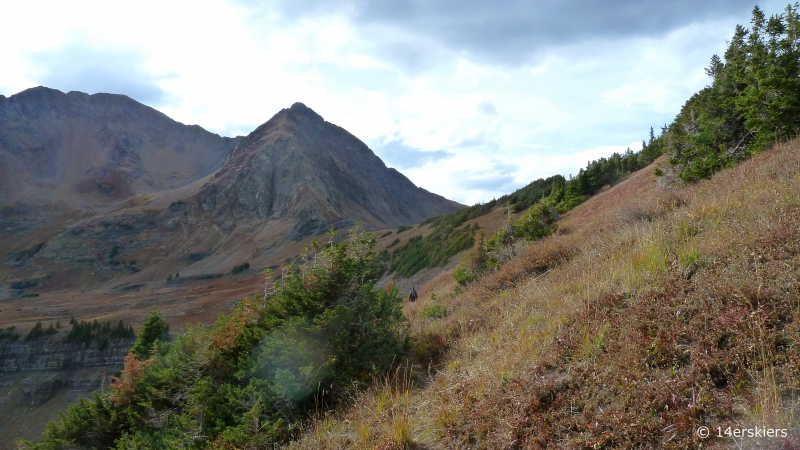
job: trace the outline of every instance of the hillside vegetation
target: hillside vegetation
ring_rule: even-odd
[[[522,213],[518,219],[509,224],[505,234],[488,243],[487,252],[497,252],[500,244],[506,244],[514,237],[532,240],[545,236],[556,228],[550,227],[560,214],[567,212],[606,186],[613,185],[626,176],[650,164],[663,153],[663,140],[654,136],[651,128],[649,142],[643,142],[643,148],[635,153],[629,149],[624,154],[614,153],[609,157],[592,161],[574,177],[567,180],[562,174],[536,180],[510,194],[488,202],[422,221],[419,226],[430,225],[432,231],[423,236],[416,236],[392,251],[384,250],[380,256],[388,272],[403,277],[410,277],[422,269],[442,266],[455,255],[475,245],[479,230],[476,224],[464,223],[488,214],[498,207],[506,207],[510,213]],[[472,280],[478,273],[494,267],[499,262],[495,259],[488,265],[463,276],[463,280]],[[481,249],[483,242],[477,242]]]
[[[288,440],[312,411],[334,402],[393,363],[397,355],[405,352],[407,344],[405,321],[400,308],[400,293],[394,288],[381,289],[372,286],[382,272],[373,249],[375,237],[353,230],[346,240],[335,243],[333,231],[329,245],[313,244],[313,254],[294,270],[288,267],[265,295],[256,294],[241,301],[229,315],[220,315],[213,327],[192,326],[172,343],[165,343],[168,326],[155,309],[145,323],[119,377],[104,394],[70,407],[60,420],[49,424],[39,443],[20,441],[25,448],[187,448],[259,448]]]
[[[670,165],[639,172],[616,187],[589,200],[558,222],[559,232],[530,244],[507,244],[506,264],[491,264],[464,280],[469,288],[458,296],[441,295],[453,286],[440,281],[421,293],[432,297],[406,309],[408,316],[431,317],[430,310],[445,311],[412,326],[412,341],[417,344],[410,365],[354,400],[354,406],[317,422],[293,448],[754,448],[797,448],[799,437],[800,317],[800,141],[779,146],[709,181],[700,181],[752,157],[772,145],[795,135],[798,121],[798,26],[796,7],[788,7],[785,15],[767,19],[756,7],[750,31],[738,26],[724,62],[715,55],[708,70],[713,84],[689,100],[673,123],[647,145],[668,151]],[[772,438],[743,438],[735,430],[758,426],[770,429]],[[479,239],[470,258],[486,262],[491,238]],[[679,185],[670,180],[670,172],[697,184]],[[712,435],[702,440],[696,431],[705,425]],[[553,199],[543,198],[540,204],[558,204]]]
[[[426,298],[430,291],[419,290],[423,299],[405,310],[416,319],[410,332],[417,352],[409,365],[355,398],[352,406],[312,424],[304,437],[289,448],[575,448],[729,448],[736,443],[728,437],[697,438],[697,427],[719,428],[760,426],[787,430],[787,438],[746,441],[746,445],[770,444],[779,449],[799,446],[800,299],[800,142],[792,141],[705,182],[666,191],[658,190],[652,172],[641,171],[614,188],[589,200],[561,220],[560,232],[518,249],[512,260],[480,278],[457,297],[444,295],[452,284],[433,292],[436,299]],[[447,310],[445,318],[425,319],[418,315],[432,304]]]

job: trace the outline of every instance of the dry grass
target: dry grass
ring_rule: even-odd
[[[752,447],[797,448],[800,363],[800,142],[776,148],[705,183],[659,191],[649,167],[580,206],[560,222],[561,233],[520,249],[511,261],[458,296],[440,296],[441,279],[433,290],[449,314],[441,320],[414,320],[414,348],[408,378],[415,388],[399,390],[386,382],[361,395],[352,406],[319,423],[290,448],[707,448]],[[789,428],[789,439],[736,441],[726,438],[699,439],[694,432],[699,427],[756,427]]]

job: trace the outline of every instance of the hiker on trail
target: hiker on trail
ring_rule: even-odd
[[[414,302],[417,298],[418,296],[414,286],[413,288],[413,285],[410,293],[409,296],[409,302]]]

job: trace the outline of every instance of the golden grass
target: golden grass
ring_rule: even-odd
[[[351,405],[317,424],[289,448],[631,448],[726,448],[735,443],[725,438],[699,439],[693,432],[699,426],[764,426],[790,429],[793,437],[770,445],[798,445],[797,397],[800,375],[800,143],[792,141],[705,182],[664,192],[658,190],[649,167],[577,208],[560,221],[560,233],[519,249],[512,260],[456,297],[440,295],[447,283],[441,279],[421,292],[433,293],[450,314],[439,320],[414,320],[414,349],[402,390],[387,381],[361,394]],[[424,296],[406,312],[415,314],[431,300]]]

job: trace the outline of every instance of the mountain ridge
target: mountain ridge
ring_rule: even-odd
[[[105,209],[132,197],[178,187],[213,172],[221,166],[230,150],[239,139],[218,136],[196,125],[183,125],[160,112],[125,96],[114,94],[87,94],[75,91],[67,93],[43,87],[35,87],[0,100],[0,170],[3,176],[0,186],[5,195],[2,202],[26,201],[37,204],[62,202],[78,210]]]
[[[222,274],[246,260],[259,265],[273,265],[298,253],[295,243],[333,228],[346,228],[358,222],[365,229],[384,229],[408,224],[464,207],[418,187],[397,171],[387,167],[364,143],[342,128],[328,122],[301,102],[280,111],[246,137],[224,138],[197,127],[184,125],[127,97],[109,94],[66,93],[42,87],[28,90],[0,101],[0,170],[19,169],[15,195],[4,195],[0,203],[0,234],[7,236],[0,248],[0,296],[15,297],[33,291],[41,293],[62,289],[93,289],[127,283],[160,283],[168,273],[182,272],[187,276]],[[20,168],[22,159],[52,165],[40,174],[35,164],[27,164],[27,172]],[[89,154],[99,158],[81,166],[81,158]],[[0,187],[7,194],[15,190],[4,185]]]
[[[260,219],[290,217],[299,219],[291,235],[296,239],[324,232],[330,224],[348,224],[358,221],[372,227],[395,226],[416,223],[427,217],[453,211],[462,206],[416,186],[396,170],[388,168],[366,145],[344,129],[328,122],[302,103],[296,103],[289,108],[282,110],[243,139],[231,152],[222,168],[213,175],[214,180],[199,193],[197,198],[204,210],[213,210],[217,216],[229,212],[250,213]]]

